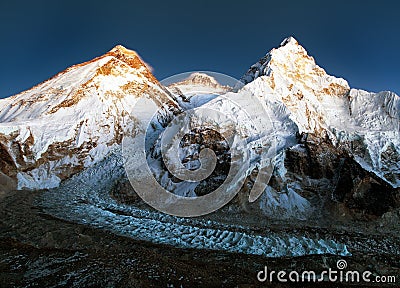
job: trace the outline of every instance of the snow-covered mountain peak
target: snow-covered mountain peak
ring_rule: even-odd
[[[346,80],[329,75],[324,69],[317,65],[313,57],[309,56],[306,50],[293,38],[288,38],[283,41],[281,46],[272,50],[251,67],[240,81],[248,85],[243,88],[264,99],[269,107],[279,103],[283,105],[277,112],[281,113],[284,106],[284,113],[288,113],[288,118],[296,124],[299,133],[311,133],[322,139],[327,139],[332,143],[343,147],[362,166],[367,170],[371,171],[395,187],[400,187],[400,168],[395,164],[400,154],[400,113],[399,98],[396,94],[387,92],[371,93],[350,88]],[[394,156],[392,160],[387,161],[388,149]],[[393,153],[388,147],[397,147]]]
[[[241,79],[243,83],[247,84],[262,76],[271,76],[269,81],[272,87],[276,86],[275,79],[283,79],[287,80],[289,86],[293,88],[295,84],[303,86],[313,90],[317,95],[330,94],[346,94],[349,89],[348,83],[343,79],[334,77],[327,74],[324,69],[317,65],[313,57],[309,56],[305,48],[300,45],[294,37],[288,37],[282,41],[280,47],[273,49],[263,57],[256,63],[251,66]],[[313,88],[320,88],[318,91]]]
[[[82,104],[82,100],[86,100],[91,99],[99,104],[97,106],[85,107],[80,112],[92,110],[102,103],[114,98],[121,99],[128,95],[135,95],[142,91],[142,85],[145,83],[151,83],[156,87],[161,86],[137,53],[122,46],[118,45],[108,52],[100,56],[86,62],[74,65],[57,74],[51,78],[39,84],[28,90],[14,96],[0,100],[0,122],[10,122],[30,120],[41,118],[47,115],[62,112],[61,115],[67,110],[75,109]]]
[[[288,44],[291,45],[298,45],[298,41],[292,36],[290,36],[286,38],[281,42],[280,47],[282,47]]]
[[[168,89],[174,96],[176,100],[183,109],[190,109],[201,105],[209,101],[219,95],[227,93],[233,89],[231,86],[222,84],[216,80],[216,77],[220,77],[231,78],[231,77],[221,74],[213,72],[211,75],[204,72],[196,72],[192,73],[184,73],[171,77],[174,79],[167,79],[167,81],[173,80],[171,84],[166,84]],[[226,83],[235,82],[233,81],[229,81]]]
[[[112,48],[108,53],[115,55],[122,54],[129,55],[135,57],[139,56],[138,55],[136,52],[136,51],[128,49],[122,45],[119,44]]]
[[[192,73],[190,76],[186,81],[190,81],[193,84],[202,84],[217,85],[219,84],[217,80],[213,77],[209,75],[204,73],[196,72],[197,73]]]
[[[299,126],[299,130],[303,132],[320,132],[329,125],[330,120],[330,116],[327,110],[335,104],[336,98],[345,98],[349,94],[350,88],[346,80],[332,76],[327,74],[324,69],[317,65],[313,57],[309,56],[307,52],[292,36],[283,41],[280,47],[273,49],[256,63],[252,65],[246,74],[242,77],[241,81],[247,84],[250,89],[256,93],[261,95],[272,94],[276,95],[288,108],[293,114],[292,118],[295,119]]]
[[[128,49],[125,47],[121,45],[117,45],[107,53],[103,56],[112,56],[130,66],[131,68],[143,70],[143,74],[147,77],[153,82],[158,82],[154,76],[152,74],[148,66],[142,59],[136,51]]]
[[[0,100],[0,155],[6,155],[5,160],[0,158],[0,171],[18,181],[18,187],[45,188],[57,186],[61,180],[101,160],[113,149],[120,144],[124,133],[135,125],[135,117],[130,114],[139,97],[147,97],[153,100],[157,106],[162,107],[166,110],[177,106],[165,89],[154,77],[136,52],[127,49],[119,45],[110,51],[92,60],[70,67],[31,89],[9,98]]]
[[[230,87],[222,85],[215,79],[215,78],[208,74],[199,72],[197,72],[190,74],[187,78],[181,81],[169,85],[169,87],[184,86],[191,85],[208,87],[213,88],[219,88],[222,90],[226,90]]]

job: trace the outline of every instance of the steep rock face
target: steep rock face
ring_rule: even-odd
[[[157,81],[136,53],[121,46],[117,46],[106,54],[87,62],[73,66],[31,89],[9,98],[0,101],[0,170],[18,181],[18,188],[28,188],[35,189],[55,187],[64,179],[104,158],[110,151],[120,144],[124,133],[135,127],[136,116],[129,114],[139,97],[150,97],[161,109],[162,119],[178,107],[168,93]]]
[[[16,185],[15,181],[6,175],[0,172],[0,198],[1,200],[2,196],[7,194],[8,192],[16,189]]]
[[[380,216],[389,211],[398,207],[400,203],[397,198],[399,194],[399,189],[394,188],[384,180],[373,173],[365,170],[350,154],[341,147],[336,147],[331,143],[329,139],[322,139],[317,135],[311,134],[303,134],[299,139],[299,144],[290,148],[285,151],[285,160],[284,165],[288,171],[286,181],[293,183],[298,183],[300,188],[297,192],[301,195],[306,195],[311,192],[306,198],[312,199],[314,194],[319,196],[322,203],[331,207],[330,208],[324,207],[331,213],[330,216],[335,215],[339,209],[346,216],[350,216],[354,218],[362,218],[367,215],[374,216]]]

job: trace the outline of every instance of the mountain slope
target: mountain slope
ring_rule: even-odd
[[[135,116],[130,114],[133,107],[139,97],[148,97],[154,101],[158,107],[163,107],[165,116],[177,107],[167,91],[157,81],[136,53],[121,46],[117,46],[106,54],[87,62],[73,66],[27,91],[0,101],[0,140],[1,168],[2,172],[18,180],[18,188],[48,188],[58,186],[60,181],[81,170],[92,165],[102,159],[121,142],[124,132],[134,128]]]
[[[195,109],[201,115],[205,111],[218,111],[230,119],[235,119],[246,140],[246,150],[250,152],[250,164],[241,177],[247,179],[240,192],[243,205],[247,212],[262,213],[271,218],[283,219],[288,218],[305,219],[311,217],[322,218],[331,200],[338,201],[351,209],[341,214],[353,213],[354,208],[367,213],[381,215],[397,205],[396,195],[400,182],[399,166],[400,138],[399,97],[391,92],[371,93],[359,90],[351,89],[345,80],[327,74],[295,39],[290,37],[251,67],[241,80],[245,86],[238,91],[220,95],[214,98]],[[216,177],[203,184],[178,182],[166,172],[159,175],[159,181],[179,195],[185,195],[191,190],[202,192],[203,187],[212,187],[218,182]],[[254,204],[248,204],[248,194],[252,186],[261,182],[267,182],[268,186]],[[257,172],[264,167],[260,159],[271,157],[275,167],[271,180],[262,174],[257,181]],[[182,154],[189,165],[199,160],[186,154],[198,155],[200,143],[195,142]],[[217,123],[222,133],[230,129],[225,122]],[[329,217],[340,211],[336,205]],[[196,137],[202,139],[201,132],[195,132]],[[275,147],[275,153],[271,153],[271,147]]]

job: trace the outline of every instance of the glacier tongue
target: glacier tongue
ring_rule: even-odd
[[[171,245],[175,247],[220,250],[273,257],[298,256],[318,254],[332,254],[344,256],[351,255],[346,246],[333,238],[314,236],[298,236],[293,232],[277,233],[273,232],[263,233],[256,233],[245,226],[223,224],[215,221],[198,218],[182,218],[166,215],[162,213],[129,205],[120,204],[110,197],[109,191],[113,182],[124,174],[121,153],[118,149],[104,160],[82,172],[63,182],[59,187],[45,193],[38,202],[38,205],[48,213],[57,217],[83,224],[87,224],[112,231],[117,234],[128,236],[136,239]]]

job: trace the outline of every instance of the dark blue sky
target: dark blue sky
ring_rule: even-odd
[[[248,0],[233,1],[114,1],[38,1],[0,1],[0,99],[27,89],[71,65],[91,59],[106,52],[119,43],[138,52],[144,60],[154,67],[154,74],[160,80],[173,74],[194,70],[209,70],[224,73],[238,78],[255,62],[284,38],[293,35],[328,73],[346,78],[352,87],[374,91],[391,90],[400,95],[400,29],[399,18],[400,4],[396,1],[255,1]]]

